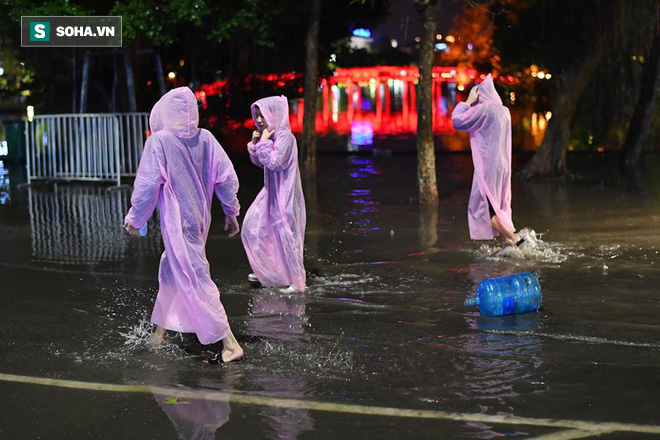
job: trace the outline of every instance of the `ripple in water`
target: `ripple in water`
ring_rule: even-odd
[[[375,276],[367,276],[351,273],[342,273],[334,276],[318,277],[314,279],[313,287],[325,288],[330,287],[349,287],[360,284],[372,284],[378,281],[380,279]]]
[[[337,344],[330,346],[325,346],[314,344],[296,344],[294,348],[290,342],[276,342],[267,341],[249,348],[252,354],[253,365],[262,360],[268,362],[266,366],[269,372],[289,376],[296,376],[303,375],[326,379],[331,378],[345,378],[346,374],[354,373],[359,369],[355,366],[353,352],[340,348]]]

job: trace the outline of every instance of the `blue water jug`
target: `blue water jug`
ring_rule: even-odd
[[[497,278],[485,279],[478,285],[476,297],[465,299],[465,306],[477,306],[483,315],[496,316],[533,312],[537,311],[541,303],[542,298],[540,285],[537,276],[532,272],[528,272]]]

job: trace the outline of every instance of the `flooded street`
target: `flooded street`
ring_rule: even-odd
[[[538,437],[553,434],[569,438],[660,438],[660,157],[648,156],[645,176],[633,184],[613,176],[603,156],[569,156],[569,167],[581,174],[578,180],[533,183],[513,181],[513,221],[529,238],[520,249],[503,249],[495,242],[474,242],[469,239],[466,214],[473,167],[469,154],[438,155],[439,210],[430,212],[419,211],[415,155],[364,154],[319,156],[317,179],[304,181],[308,215],[305,263],[309,273],[306,293],[289,295],[267,288],[253,288],[247,281],[249,266],[239,237],[227,239],[220,204],[214,201],[212,227],[205,252],[232,326],[246,353],[244,362],[215,367],[198,362],[208,351],[193,335],[168,332],[166,346],[155,351],[148,350],[149,319],[158,287],[157,272],[162,248],[157,221],[152,220],[147,238],[131,239],[120,228],[129,205],[130,189],[107,191],[107,186],[65,184],[19,188],[20,171],[0,167],[0,294],[4,316],[0,346],[1,438],[232,438],[305,439]],[[535,270],[544,296],[539,314],[489,318],[462,305],[482,279]],[[244,156],[234,156],[243,214],[264,183],[261,172]]]

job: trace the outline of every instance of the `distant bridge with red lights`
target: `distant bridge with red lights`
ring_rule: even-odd
[[[330,77],[321,77],[319,81],[322,97],[322,110],[317,113],[316,129],[320,133],[334,132],[338,134],[350,134],[356,123],[369,124],[374,134],[391,135],[416,132],[417,119],[416,102],[416,85],[419,79],[419,69],[415,66],[374,66],[373,67],[337,68]],[[461,100],[466,87],[485,78],[485,74],[480,74],[474,69],[438,66],[433,68],[433,125],[435,134],[450,134],[454,132],[450,119],[450,111],[457,101]],[[247,75],[241,80],[248,84],[255,82],[264,82],[274,84],[276,88],[293,89],[302,94],[303,72],[288,72],[277,74],[255,74]],[[226,79],[203,85],[195,93],[205,109],[208,97],[229,93],[230,84]],[[302,98],[293,99],[290,120],[293,132],[302,131],[303,107]],[[499,76],[501,82],[512,83],[516,80],[511,76]],[[251,126],[251,120],[240,125]]]

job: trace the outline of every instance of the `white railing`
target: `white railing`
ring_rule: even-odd
[[[124,113],[122,114],[72,114],[35,116],[32,121],[26,121],[25,130],[28,184],[33,180],[100,181],[108,181],[121,185],[121,177],[129,177],[135,175],[144,143],[148,135],[148,113]]]
[[[149,113],[121,113],[116,115],[119,121],[119,143],[121,166],[121,177],[132,177],[136,175],[143,148],[149,133]]]

